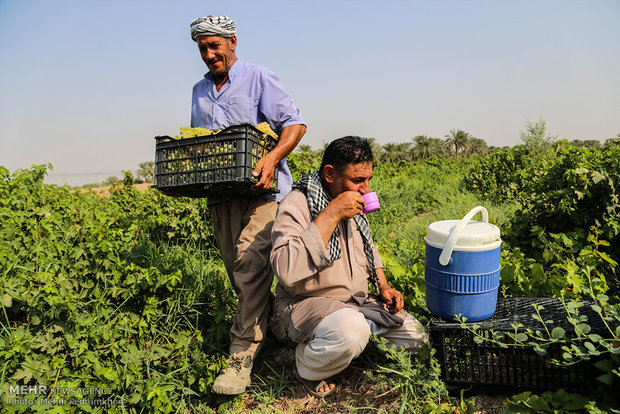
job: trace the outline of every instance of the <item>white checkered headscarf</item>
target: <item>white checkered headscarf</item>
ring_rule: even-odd
[[[226,16],[210,15],[209,16],[197,18],[190,23],[191,35],[192,40],[197,41],[197,36],[201,35],[212,36],[219,36],[228,38],[236,34],[236,26],[233,20]]]

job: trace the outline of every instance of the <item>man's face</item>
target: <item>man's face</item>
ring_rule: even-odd
[[[237,41],[236,36],[225,38],[218,36],[203,36],[197,36],[197,43],[202,59],[208,67],[210,71],[216,79],[225,77],[236,60],[235,51]]]
[[[350,164],[340,173],[329,165],[325,167],[324,174],[328,192],[333,199],[345,191],[356,191],[361,194],[365,194],[369,192],[369,182],[372,177],[373,165],[371,162],[362,162]]]

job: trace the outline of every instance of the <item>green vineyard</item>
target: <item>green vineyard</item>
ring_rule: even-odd
[[[288,356],[295,344],[268,341],[258,360],[250,392],[236,398],[212,395],[209,388],[225,360],[229,331],[237,301],[214,243],[210,213],[205,198],[170,197],[150,188],[143,193],[132,187],[132,173],[112,189],[109,198],[42,183],[50,166],[41,165],[13,172],[0,166],[0,363],[2,412],[249,412],[375,412],[383,408],[388,412],[453,413],[473,412],[474,400],[448,389],[440,378],[440,366],[431,350],[412,359],[393,352],[385,354],[369,348],[353,366],[351,390],[359,383],[365,387],[333,402],[294,406],[298,392]],[[578,147],[563,140],[543,151],[520,146],[483,155],[388,161],[378,157],[370,187],[379,194],[382,209],[368,216],[373,238],[379,249],[390,285],[404,293],[406,309],[427,324],[431,317],[425,305],[424,264],[424,236],[427,225],[438,220],[460,218],[475,205],[486,205],[492,222],[502,230],[500,297],[506,298],[529,297],[561,298],[570,312],[573,299],[588,298],[604,322],[603,333],[589,334],[588,321],[574,313],[576,332],[555,330],[512,337],[541,353],[549,346],[561,346],[562,352],[551,364],[593,363],[598,371],[594,389],[584,395],[555,390],[539,395],[523,393],[506,398],[507,412],[536,412],[519,409],[541,403],[568,412],[610,412],[618,408],[617,391],[620,383],[620,284],[618,269],[620,254],[620,146],[615,142],[596,148]],[[197,136],[164,142],[156,159],[156,174],[170,181],[155,186],[166,187],[169,183],[208,184],[207,171],[234,167],[240,150],[238,138],[212,142]],[[300,150],[287,158],[295,178],[318,167],[321,157]],[[243,161],[249,169],[270,148],[259,140],[269,138],[261,132],[255,144],[242,150],[250,156]]]

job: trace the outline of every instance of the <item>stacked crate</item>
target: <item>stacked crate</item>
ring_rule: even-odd
[[[569,337],[576,327],[568,320],[568,315],[564,304],[561,300],[553,298],[507,298],[498,300],[496,312],[491,318],[480,322],[462,324],[458,322],[435,318],[430,321],[429,328],[430,337],[442,370],[442,378],[448,386],[463,388],[474,388],[487,391],[491,388],[517,393],[521,390],[555,390],[562,388],[568,391],[582,391],[590,389],[596,384],[595,378],[602,374],[594,365],[594,360],[582,361],[569,365],[559,365],[551,363],[552,359],[563,361],[562,343],[551,343],[546,349],[546,355],[542,356],[530,345],[517,345],[505,335],[499,341],[493,340],[495,332],[504,332],[523,333],[529,330],[546,332],[544,326],[537,316],[534,305],[541,307],[540,316],[543,321],[553,320],[553,324],[549,324],[547,328],[562,327]],[[591,301],[582,301],[578,311],[580,315],[585,315],[592,334],[605,332],[605,326],[599,314],[593,310]],[[503,347],[497,342],[503,342],[509,346]]]

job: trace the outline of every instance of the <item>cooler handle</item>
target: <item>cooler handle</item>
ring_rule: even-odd
[[[484,222],[488,222],[488,212],[485,207],[481,206],[477,206],[470,210],[461,220],[455,227],[450,234],[447,240],[443,250],[439,258],[439,263],[443,266],[447,266],[450,260],[451,255],[458,239],[462,231],[465,226],[478,212],[482,212],[482,219]]]

